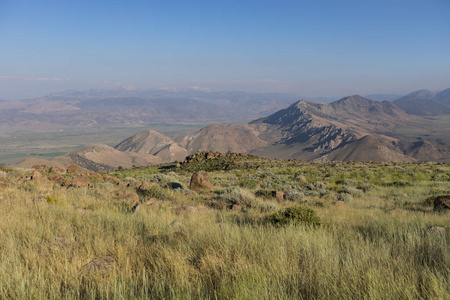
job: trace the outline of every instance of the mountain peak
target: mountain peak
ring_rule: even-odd
[[[433,99],[436,95],[436,92],[434,92],[430,90],[426,89],[421,89],[423,90],[418,90],[411,93],[406,96],[410,96],[415,97],[420,99],[429,100]]]
[[[348,96],[341,99],[335,102],[371,102],[374,100],[370,100],[363,97],[357,94],[349,96]]]

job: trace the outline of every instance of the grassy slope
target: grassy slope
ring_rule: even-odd
[[[48,181],[38,184],[21,179],[29,171],[5,169],[12,183],[0,190],[0,298],[22,299],[29,298],[109,298],[114,299],[153,298],[286,299],[415,299],[449,299],[450,230],[443,234],[428,230],[429,226],[450,227],[449,214],[433,212],[430,202],[423,201],[429,196],[448,192],[450,188],[449,165],[425,164],[343,163],[327,164],[237,159],[227,172],[220,169],[231,161],[194,162],[175,171],[152,167],[117,172],[115,175],[133,184],[137,180],[144,180],[161,187],[156,195],[159,200],[133,214],[128,213],[130,204],[115,195],[123,188],[101,184],[93,188],[66,189]],[[322,220],[322,226],[314,228],[305,226],[274,227],[265,217],[286,207],[300,204],[315,209]],[[187,187],[192,170],[210,169],[215,191],[195,194],[185,189],[174,191],[164,187],[165,183],[176,181]],[[94,276],[83,274],[79,268],[94,258],[110,255],[117,259],[114,269]],[[283,190],[297,201],[253,197],[256,190]],[[237,211],[212,209],[205,204],[211,200],[228,204],[239,201],[244,209]],[[56,202],[32,201],[38,195],[56,198]],[[185,205],[195,205],[199,211],[191,214],[179,208]],[[333,203],[343,194],[352,196],[341,197],[348,205],[338,206]],[[62,245],[55,242],[55,238],[63,238],[68,242]],[[180,237],[174,232],[182,232],[185,237]],[[171,225],[175,220],[182,225]],[[244,200],[235,195],[245,195]]]

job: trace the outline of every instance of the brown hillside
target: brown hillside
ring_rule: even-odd
[[[203,128],[196,132],[191,134],[176,136],[174,139],[180,146],[185,147],[188,153],[191,154],[203,150],[222,152],[223,153],[228,151],[245,153],[255,149],[267,146],[267,142],[263,141],[258,137],[259,133],[258,126],[254,126],[242,124],[238,125],[224,125],[214,124]]]
[[[139,153],[154,154],[174,142],[171,138],[163,135],[155,131],[151,130],[146,131],[142,132],[135,135],[126,139],[118,144],[114,148],[120,151],[126,151]]]
[[[411,157],[406,156],[401,150],[399,141],[395,139],[381,136],[368,135],[353,142],[351,142],[315,160],[320,162],[335,161],[380,161],[403,162],[412,162],[416,160]]]

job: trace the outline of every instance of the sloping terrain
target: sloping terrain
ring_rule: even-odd
[[[122,152],[106,145],[90,145],[79,151],[70,153],[64,156],[56,157],[50,160],[32,158],[28,158],[16,165],[20,167],[29,168],[35,165],[45,165],[66,168],[71,165],[76,165],[94,171],[110,171],[115,170],[120,166],[126,168],[134,166],[145,166],[145,165],[162,163],[164,161],[154,155],[131,152]]]
[[[258,148],[266,147],[267,143],[258,137],[260,130],[257,126],[253,126],[244,124],[236,125],[224,125],[214,124],[203,128],[196,132],[191,134],[176,136],[174,139],[178,144],[186,149],[189,154],[191,154],[201,150],[205,150],[223,152],[235,152],[246,153]]]
[[[435,116],[445,114],[450,114],[450,89],[447,89],[437,93],[429,90],[420,90],[409,94],[394,101],[393,103],[400,107],[404,110],[409,114],[421,116]]]
[[[178,160],[183,160],[188,154],[187,150],[177,145],[175,141],[171,138],[158,133],[158,132],[152,130],[148,130],[137,134],[131,137],[126,139],[117,145],[116,144],[115,149],[132,153],[134,152],[137,153],[149,154],[153,155],[163,161],[168,162]]]

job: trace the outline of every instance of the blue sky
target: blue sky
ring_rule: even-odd
[[[139,88],[182,87],[196,86],[208,88],[265,92],[287,92],[309,97],[380,93],[403,93],[424,88],[437,90],[450,87],[450,0],[386,0],[369,1],[357,0],[274,1],[270,0],[208,1],[82,1],[46,1],[0,0],[0,99],[13,99],[35,97],[65,89],[112,88],[131,86]]]

